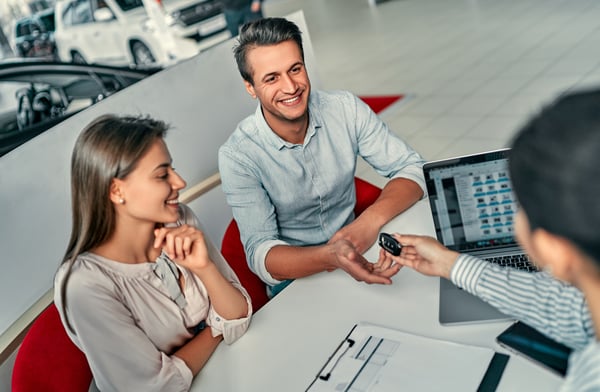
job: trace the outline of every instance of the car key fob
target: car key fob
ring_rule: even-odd
[[[380,233],[378,241],[379,245],[385,250],[391,254],[395,256],[399,256],[401,252],[402,246],[398,241],[389,234],[385,233]]]

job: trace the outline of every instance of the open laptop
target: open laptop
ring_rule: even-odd
[[[468,253],[484,259],[494,258],[492,262],[530,271],[536,270],[514,239],[513,222],[517,206],[508,175],[508,149],[503,149],[425,163],[423,167],[437,239],[447,247],[461,253]],[[464,291],[441,277],[440,282],[439,320],[440,324],[465,324],[506,320],[510,318],[478,298]]]

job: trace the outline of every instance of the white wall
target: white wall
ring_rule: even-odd
[[[153,75],[81,112],[0,158],[0,238],[2,252],[0,282],[0,335],[52,286],[53,277],[66,247],[71,226],[69,173],[71,152],[77,135],[84,126],[97,116],[106,113],[129,114],[147,114],[166,121],[173,126],[166,140],[178,172],[192,185],[217,172],[217,149],[231,133],[242,118],[254,112],[257,103],[247,95],[236,67],[232,51],[234,40],[229,40],[193,58]],[[190,205],[207,227],[208,234],[219,247],[223,232],[232,216],[219,186]],[[313,52],[302,12],[297,12],[287,17],[297,23],[304,33],[306,63],[315,88],[318,84]],[[0,390],[7,390],[3,386],[5,380],[0,380]]]

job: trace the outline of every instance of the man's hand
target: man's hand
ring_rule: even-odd
[[[379,233],[379,229],[369,222],[359,216],[359,217],[349,224],[343,227],[334,234],[328,243],[332,244],[340,240],[345,240],[351,243],[355,250],[361,254],[368,250],[375,242]]]
[[[391,277],[395,275],[400,270],[401,266],[396,263],[386,265],[384,269],[381,265],[376,268],[376,265],[369,262],[353,247],[353,244],[346,240],[339,240],[332,243],[331,244],[335,257],[337,267],[344,270],[356,280],[371,284],[371,283],[384,284],[392,284]]]
[[[396,263],[409,267],[425,275],[434,276],[440,276],[449,279],[451,270],[459,254],[456,252],[448,249],[432,237],[413,235],[401,235],[396,233],[392,236],[399,241],[402,246],[402,250],[400,256],[393,256],[387,252],[381,249],[378,261],[374,267],[385,269]]]

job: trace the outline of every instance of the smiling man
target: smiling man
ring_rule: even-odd
[[[239,227],[249,266],[270,288],[270,295],[274,295],[293,279],[340,268],[357,280],[369,283],[388,284],[400,268],[396,265],[382,268],[365,260],[362,253],[374,243],[382,226],[422,197],[425,189],[422,173],[422,157],[391,131],[366,104],[349,92],[311,91],[311,84],[305,67],[301,33],[295,24],[283,18],[266,18],[243,25],[234,51],[239,71],[249,94],[259,102],[256,112],[242,121],[219,151],[219,166],[223,189]],[[354,179],[358,155],[380,174],[390,179],[377,200],[357,218],[352,211],[356,202]]]

